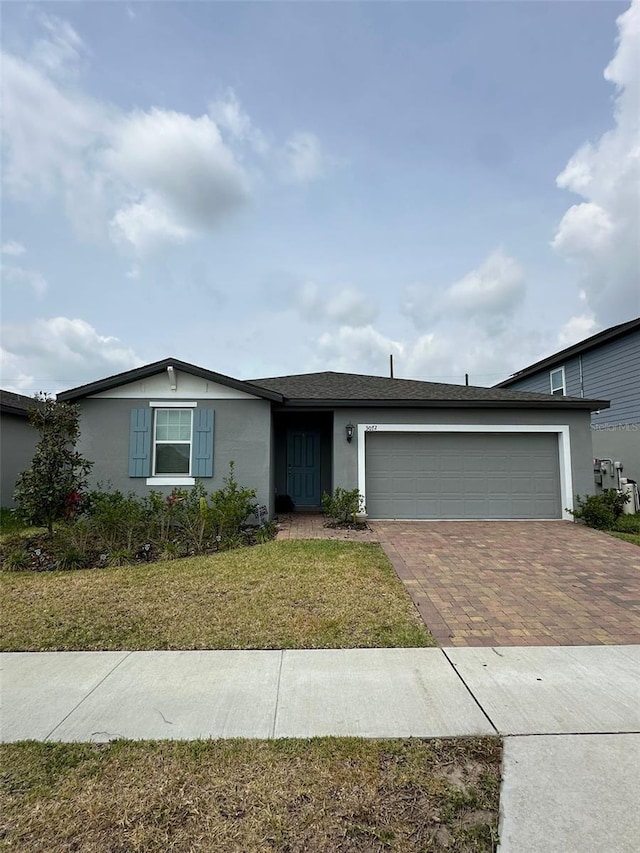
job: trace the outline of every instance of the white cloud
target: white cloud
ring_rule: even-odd
[[[19,266],[3,264],[0,269],[3,284],[13,285],[21,287],[25,286],[33,290],[38,299],[42,297],[46,291],[48,285],[46,280],[39,272]]]
[[[359,328],[343,326],[335,333],[326,332],[318,338],[315,348],[315,354],[312,364],[312,369],[321,370],[330,370],[379,375],[388,375],[389,365],[389,355],[400,356],[404,349],[402,344],[387,337],[369,325]]]
[[[581,341],[596,333],[599,326],[592,315],[578,315],[571,318],[562,326],[558,335],[558,342],[559,348],[564,348]]]
[[[287,142],[285,148],[285,158],[284,175],[286,179],[292,182],[301,184],[310,183],[324,176],[330,167],[330,162],[323,150],[321,143],[317,136],[309,132],[296,132]]]
[[[61,317],[40,319],[28,324],[7,325],[3,327],[2,375],[3,387],[11,387],[22,392],[42,390],[62,390],[138,366],[143,363],[133,349],[121,343],[117,338],[100,334],[86,321]]]
[[[244,111],[233,90],[228,90],[226,96],[213,101],[209,106],[209,114],[219,129],[229,134],[232,138],[241,142],[248,142],[259,154],[266,154],[268,150],[268,144],[263,133],[253,124],[248,114]]]
[[[42,14],[39,20],[42,27],[46,31],[46,35],[37,41],[32,52],[32,61],[47,72],[54,73],[67,70],[79,61],[86,48],[80,36],[69,22],[49,14]]]
[[[127,112],[84,95],[69,72],[79,71],[79,60],[89,53],[78,33],[68,22],[47,13],[38,18],[44,33],[27,58],[3,54],[3,82],[5,181],[9,193],[22,200],[27,194],[44,192],[60,196],[77,235],[85,239],[114,242],[131,250],[146,252],[165,243],[180,243],[212,230],[250,200],[258,177],[275,173],[282,165],[281,152],[275,150],[269,163],[266,137],[252,122],[232,90],[210,105],[209,114],[195,116],[172,110],[152,108]],[[286,146],[287,178],[304,183],[319,177],[328,163],[314,134],[296,133]]]
[[[148,112],[138,112],[122,117],[112,130],[109,149],[104,153],[104,160],[111,174],[118,176],[135,192],[147,194],[145,205],[149,209],[158,198],[169,214],[184,228],[208,228],[217,223],[246,200],[250,189],[248,176],[222,138],[216,125],[207,115],[196,118],[178,112],[153,109]]]
[[[630,8],[618,18],[619,37],[617,51],[603,74],[617,89],[614,112],[614,127],[602,136],[598,142],[585,144],[573,155],[557,179],[557,185],[582,197],[584,201],[571,206],[562,218],[552,242],[554,249],[575,264],[588,306],[602,326],[607,326],[626,320],[640,312],[640,242],[637,237],[640,232],[640,111],[640,0],[634,0]]]
[[[501,249],[497,249],[486,258],[481,265],[441,291],[425,286],[411,286],[405,289],[401,301],[401,310],[404,315],[411,318],[417,328],[421,330],[445,319],[470,318],[479,325],[494,332],[504,327],[505,321],[523,301],[526,289],[523,270],[520,264]]]
[[[353,289],[345,289],[329,300],[326,304],[326,311],[327,317],[339,323],[355,327],[368,325],[374,320],[378,312],[377,301],[374,297]]]
[[[491,315],[501,315],[510,314],[521,301],[525,292],[524,274],[521,265],[499,249],[490,254],[481,265],[450,286],[445,292],[441,304],[441,310],[451,310],[460,316]]]
[[[5,176],[9,189],[18,194],[34,187],[45,190],[72,189],[88,178],[86,158],[101,137],[106,133],[109,123],[108,110],[75,92],[65,92],[34,66],[17,57],[5,53],[2,58],[3,72],[2,90],[3,100],[3,133],[6,147]]]
[[[378,312],[377,300],[373,297],[354,288],[346,287],[332,293],[326,288],[321,287],[313,282],[305,282],[299,285],[292,285],[288,290],[288,296],[298,314],[306,321],[315,323],[328,321],[341,325],[356,327],[366,326],[374,320]]]
[[[19,256],[24,254],[26,250],[24,246],[20,243],[16,241],[11,240],[2,244],[1,251],[2,255],[15,256]]]
[[[584,255],[602,256],[609,253],[613,245],[615,234],[614,225],[608,212],[597,204],[591,202],[573,205],[564,215],[552,243],[553,248],[570,257],[579,258]]]
[[[115,242],[123,242],[133,247],[138,255],[143,255],[167,243],[184,243],[194,234],[173,220],[170,214],[163,210],[160,204],[141,201],[120,209],[113,218],[111,222],[112,235]],[[139,272],[139,268],[136,264],[135,269]]]

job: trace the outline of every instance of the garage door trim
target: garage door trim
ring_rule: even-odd
[[[366,434],[382,432],[463,433],[555,433],[558,437],[559,466],[562,515],[563,520],[574,520],[570,511],[574,509],[571,463],[570,430],[568,425],[542,424],[513,425],[509,424],[417,424],[378,423],[365,422],[358,424],[357,432],[358,438],[358,488],[366,503]]]

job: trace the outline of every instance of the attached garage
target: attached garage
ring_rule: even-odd
[[[515,433],[502,426],[494,433],[489,426],[480,431],[450,431],[413,425],[406,427],[377,424],[363,428],[364,470],[364,493],[370,518],[419,519],[550,519],[563,517],[563,479],[566,475],[562,431],[528,430],[522,427]]]

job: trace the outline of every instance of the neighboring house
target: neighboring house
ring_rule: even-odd
[[[0,507],[15,507],[13,496],[18,474],[30,467],[39,434],[28,422],[28,408],[34,405],[34,399],[10,392],[0,390]]]
[[[339,487],[361,490],[371,518],[569,518],[575,493],[592,493],[590,410],[608,406],[607,401],[552,397],[547,395],[329,372],[242,381],[170,358],[58,394],[58,399],[79,403],[81,412],[80,453],[94,462],[93,483],[138,493],[191,486],[198,477],[209,492],[219,488],[233,460],[239,484],[257,489],[258,499],[273,512],[275,494],[290,494],[298,509],[318,509],[323,493]]]
[[[622,463],[624,476],[640,483],[640,317],[607,329],[513,374],[510,378],[494,386],[500,389],[561,394],[577,397],[598,398],[603,397],[611,401],[608,409],[594,412],[591,419],[594,459],[603,460],[601,480],[604,488],[617,486],[615,462]]]

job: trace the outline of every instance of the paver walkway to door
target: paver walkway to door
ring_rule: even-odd
[[[375,522],[369,522],[376,540],[380,541],[435,639],[443,646],[555,645],[640,644],[640,548],[605,534],[568,521],[497,522],[472,521],[452,522]]]

